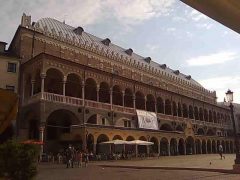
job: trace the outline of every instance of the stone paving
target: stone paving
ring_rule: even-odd
[[[96,164],[106,165],[117,166],[129,166],[150,167],[171,167],[190,168],[194,168],[215,169],[224,169],[228,170],[232,169],[232,165],[234,164],[235,155],[233,154],[225,154],[225,159],[221,160],[219,155],[217,154],[210,154],[206,155],[198,155],[178,156],[163,156],[158,158],[141,160],[124,160],[112,161],[96,162]]]
[[[210,172],[211,169],[224,169],[228,170],[232,169],[232,165],[234,160],[234,155],[226,155],[226,158],[224,160],[220,160],[219,156],[214,154],[215,155],[197,155],[166,157],[162,157],[153,159],[135,160],[102,161],[100,162],[91,162],[87,168],[69,168],[67,169],[65,165],[48,163],[42,164],[39,165],[39,172],[36,178],[38,180],[48,179],[55,180],[73,180],[77,179],[90,180],[106,180],[110,179],[114,180],[116,179],[122,180],[122,179],[126,180],[130,179],[137,180],[145,179],[144,180],[152,179],[151,180],[159,179],[168,180],[190,180],[194,179],[200,180],[204,179],[209,180],[223,179],[234,180],[240,180],[240,174],[236,174],[215,172]],[[197,168],[204,168],[204,171],[188,170],[153,169],[148,167],[167,167],[190,168],[194,167]],[[140,167],[144,169],[130,168],[125,168],[113,167],[116,166],[125,166]],[[110,167],[103,167],[100,165],[107,165]]]

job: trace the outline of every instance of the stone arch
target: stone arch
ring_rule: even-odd
[[[123,101],[123,96],[122,91],[119,85],[114,85],[112,89],[112,96],[113,100],[112,98],[113,104],[122,106],[123,104],[122,105]]]
[[[194,116],[196,120],[199,120],[199,114],[198,107],[195,106],[194,109]]]
[[[201,154],[201,141],[198,139],[195,140],[196,154]]]
[[[180,125],[179,124],[176,128],[176,132],[177,131],[183,132],[184,130],[182,126]]]
[[[97,114],[93,114],[95,115],[90,116],[87,121],[87,124],[98,124],[97,121]]]
[[[160,128],[160,130],[169,131],[173,131],[173,128],[171,127],[172,126],[166,123],[164,124],[162,124]]]
[[[172,110],[171,101],[168,99],[166,99],[165,102],[165,114],[170,115],[172,114]]]
[[[202,122],[204,118],[203,117],[203,109],[201,107],[199,110],[199,118]]]
[[[211,141],[209,140],[207,140],[207,152],[208,154],[212,153],[211,147],[212,149]]]
[[[174,102],[173,100],[172,105],[173,116],[177,116],[178,114],[177,109],[177,105],[175,101]]]
[[[206,154],[207,153],[206,150],[207,150],[206,147],[206,140],[202,140],[202,154]]]
[[[110,153],[110,149],[108,144],[99,144],[103,142],[109,141],[109,137],[108,136],[104,134],[100,134],[97,138],[96,153],[97,154],[108,154]]]
[[[42,70],[38,69],[37,68],[36,73],[34,77],[34,81],[35,79],[33,94],[37,94],[37,93],[41,92],[41,71]]]
[[[143,93],[139,91],[137,91],[136,94],[136,109],[146,110],[145,109],[145,98]]]
[[[55,68],[52,68],[48,69],[46,73],[46,77],[44,83],[45,83],[44,88],[46,93],[47,92],[57,94],[58,94],[62,95],[63,93],[63,73],[57,69]]]
[[[216,123],[217,123],[217,116],[215,111],[213,111],[213,122]]]
[[[214,140],[212,140],[212,153],[217,153],[216,150],[216,141]]]
[[[153,153],[158,153],[158,143],[159,145],[157,138],[155,137],[151,137],[150,142],[151,142],[155,143],[151,146],[150,147],[150,152]]]
[[[157,111],[158,113],[162,113],[163,115],[164,111],[164,103],[162,98],[160,97],[158,97],[157,100]]]
[[[112,140],[123,140],[123,138],[119,135],[115,135]]]
[[[184,139],[180,138],[178,144],[178,150],[180,155],[184,155],[185,153],[185,143]]]
[[[82,85],[81,80],[79,76],[73,73],[69,73],[71,74],[68,74],[66,82],[66,90],[65,95],[68,96],[80,98],[82,97]]]
[[[193,137],[189,136],[188,136],[186,140],[186,154],[190,155],[194,154],[194,141]]]
[[[182,117],[182,107],[180,102],[178,102],[178,117]]]
[[[94,136],[92,134],[88,134],[87,139],[87,149],[89,152],[93,152],[94,150]]]
[[[152,94],[149,94],[147,95],[146,108],[147,111],[155,112],[155,99],[153,95]]]
[[[208,129],[207,131],[207,135],[210,136],[214,136],[215,134],[214,130],[212,129]]]
[[[79,124],[79,121],[76,115],[72,112],[68,110],[64,109],[59,109],[54,111],[48,116],[47,120],[46,137],[47,140],[59,141],[59,137],[61,140],[61,136],[65,134],[70,134],[70,130],[72,125]]]
[[[110,90],[109,86],[107,82],[101,82],[99,88],[99,102],[108,103],[110,103]]]
[[[192,119],[194,118],[193,106],[191,105],[189,105],[189,118]]]
[[[184,104],[182,105],[183,111],[183,116],[184,118],[188,118],[188,109],[186,104]]]
[[[97,85],[95,80],[91,78],[87,78],[89,79],[86,79],[85,84],[85,99],[90,100],[97,101]]]
[[[136,139],[132,136],[128,136],[126,139],[126,141],[132,141]]]
[[[198,128],[197,133],[199,135],[205,135],[205,133],[203,129],[204,128]]]
[[[177,155],[178,154],[177,145],[177,140],[174,138],[173,137],[170,141],[170,155]]]
[[[208,112],[205,108],[204,111],[204,121],[206,121],[207,123],[208,119]]]
[[[168,156],[169,154],[169,148],[168,150],[169,146],[168,148],[169,144],[169,143],[167,139],[168,138],[163,137],[160,141],[160,155],[163,156]]]
[[[212,113],[211,109],[210,111],[209,109],[209,122],[213,122]]]
[[[126,88],[125,90],[124,97],[124,106],[127,107],[133,107],[133,93],[131,89],[130,88]]]

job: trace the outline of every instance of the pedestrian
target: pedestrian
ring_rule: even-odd
[[[87,167],[89,159],[89,155],[88,152],[85,152],[84,155],[84,163],[85,167]]]
[[[71,146],[70,144],[68,148],[66,151],[66,156],[67,164],[67,168],[70,167],[74,168],[73,167],[74,155],[74,150]]]
[[[78,166],[78,167],[82,167],[82,158],[83,160],[82,156],[83,156],[81,151],[79,149],[76,154],[76,158]]]
[[[223,156],[223,146],[220,144],[218,148],[220,157],[222,158],[220,159],[224,158],[225,160],[225,156]]]

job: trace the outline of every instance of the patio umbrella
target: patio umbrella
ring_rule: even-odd
[[[126,144],[130,143],[127,141],[121,140],[115,139],[117,140],[113,140],[100,143],[101,144],[114,144],[117,145]]]
[[[127,143],[131,145],[135,145],[136,158],[138,154],[138,150],[137,146],[139,145],[143,145],[147,146],[155,144],[152,142],[145,141],[139,140],[132,140],[134,141],[130,141]]]
[[[134,140],[132,141],[128,141],[128,144],[135,145],[144,145],[148,146],[149,145],[153,145],[154,143],[153,142],[138,140]]]

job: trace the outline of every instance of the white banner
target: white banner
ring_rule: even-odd
[[[136,110],[137,112],[138,120],[139,128],[150,129],[158,130],[158,124],[157,117],[156,113],[152,112],[145,111],[141,110]]]

